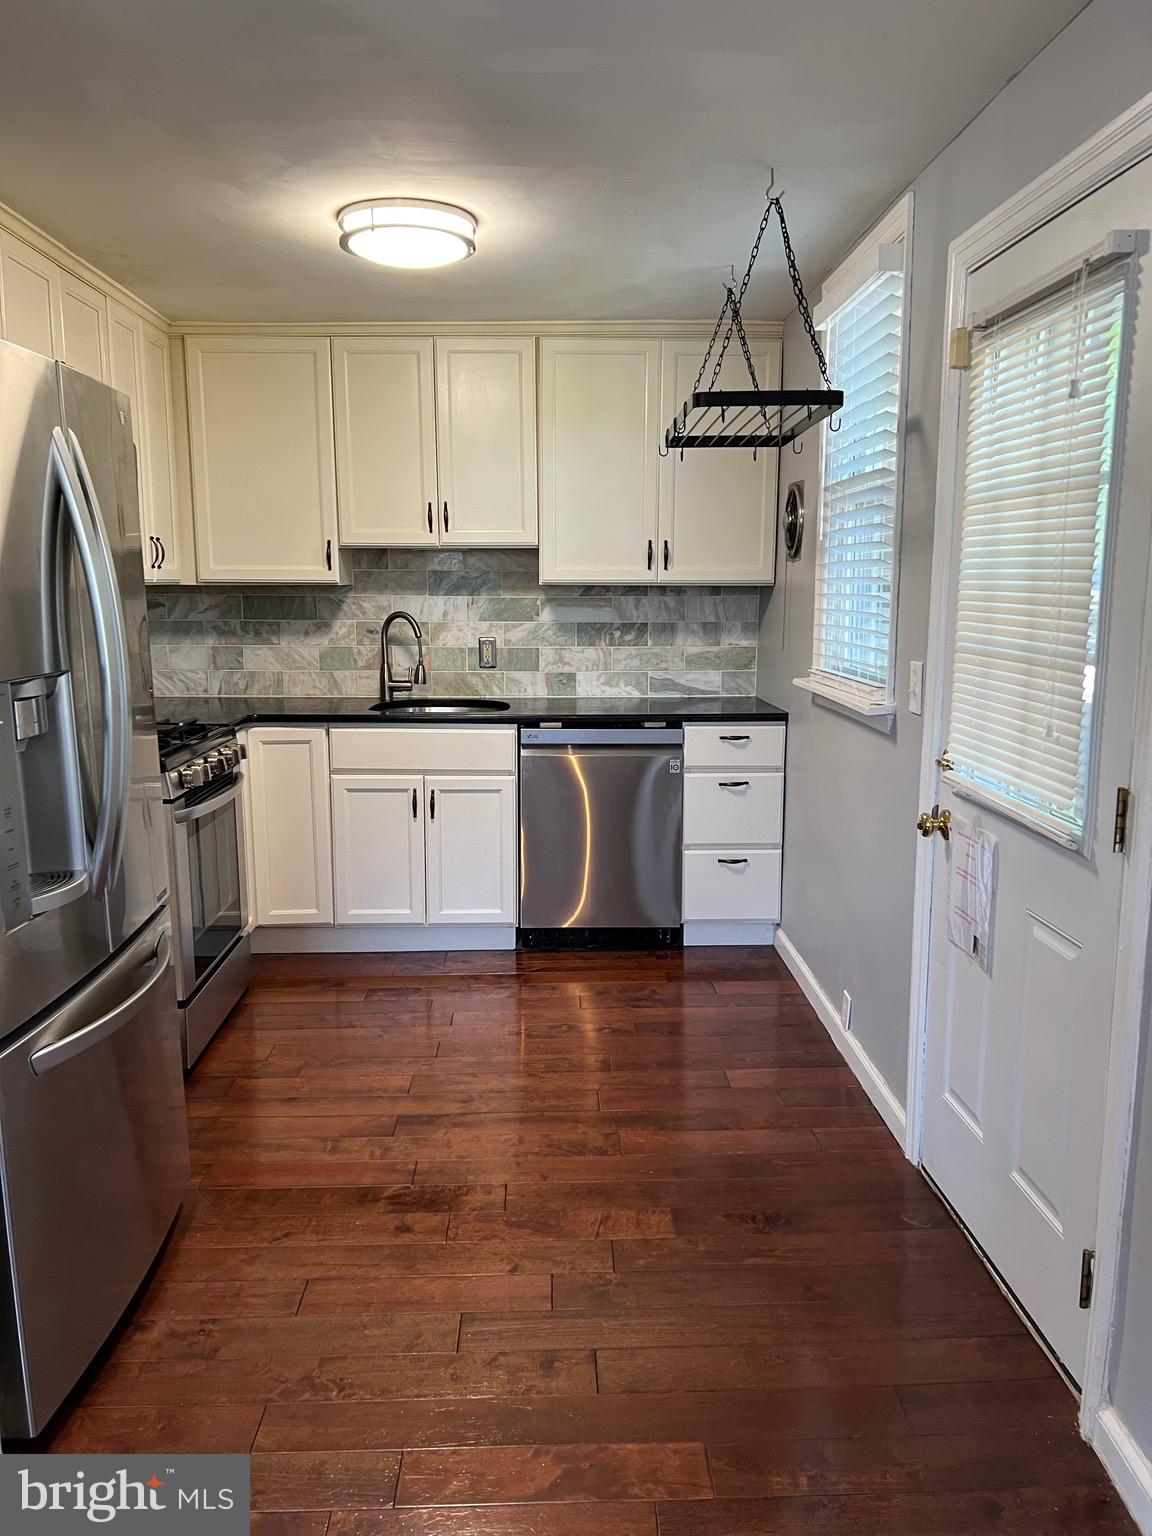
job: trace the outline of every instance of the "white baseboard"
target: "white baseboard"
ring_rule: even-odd
[[[261,954],[306,953],[345,953],[513,950],[516,946],[516,928],[511,925],[462,925],[422,925],[259,927],[251,932],[253,953]]]
[[[1110,1475],[1131,1515],[1144,1536],[1152,1536],[1152,1462],[1136,1442],[1115,1408],[1110,1405],[1098,1412],[1091,1439],[1093,1447]]]
[[[774,923],[760,922],[692,921],[683,923],[683,942],[685,947],[717,946],[722,947],[747,946],[772,946],[775,941],[776,927]]]
[[[856,1037],[844,1030],[839,1010],[825,992],[814,974],[782,929],[776,931],[775,947],[840,1051],[889,1129],[904,1149],[906,1141],[906,1112],[885,1078]]]

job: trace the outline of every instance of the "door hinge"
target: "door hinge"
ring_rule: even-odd
[[[949,348],[949,367],[953,369],[966,370],[970,368],[972,359],[971,348],[971,330],[967,327],[957,327],[950,333]]]
[[[1091,1303],[1094,1283],[1094,1274],[1095,1250],[1085,1249],[1082,1255],[1079,1292],[1079,1309],[1088,1309]]]
[[[1113,852],[1125,852],[1127,847],[1128,820],[1131,795],[1128,787],[1122,786],[1117,788],[1114,824]]]

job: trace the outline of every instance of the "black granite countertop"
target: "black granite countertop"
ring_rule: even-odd
[[[158,720],[167,722],[194,718],[215,724],[245,725],[278,723],[428,725],[564,722],[611,725],[658,720],[676,724],[718,721],[749,722],[786,721],[787,713],[769,702],[755,697],[663,697],[604,699],[510,699],[507,711],[486,710],[441,716],[388,715],[371,709],[371,699],[343,697],[200,697],[158,697],[155,702]]]

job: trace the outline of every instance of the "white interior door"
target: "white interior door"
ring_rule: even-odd
[[[969,287],[973,358],[962,387],[943,742],[951,765],[940,775],[939,806],[954,818],[951,840],[935,840],[922,1161],[1073,1377],[1083,1373],[1088,1313],[1080,1304],[1082,1256],[1094,1250],[1107,1065],[1125,856],[1112,850],[1117,787],[1129,784],[1152,497],[1152,456],[1145,424],[1152,418],[1152,337],[1147,309],[1148,249],[1124,263],[1083,265],[1113,230],[1140,228],[1152,203],[1152,162],[1144,162],[978,271]],[[985,970],[961,921],[951,942],[948,918],[958,905],[978,917],[973,883],[961,877],[964,828],[956,817],[995,839],[996,874],[991,941]]]

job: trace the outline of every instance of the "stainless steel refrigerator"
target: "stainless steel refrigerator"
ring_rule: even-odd
[[[0,1215],[0,1434],[19,1438],[39,1434],[107,1337],[149,1269],[178,1211],[189,1173],[179,1020],[172,971],[160,771],[153,710],[134,455],[128,401],[100,383],[13,345],[0,343]]]

